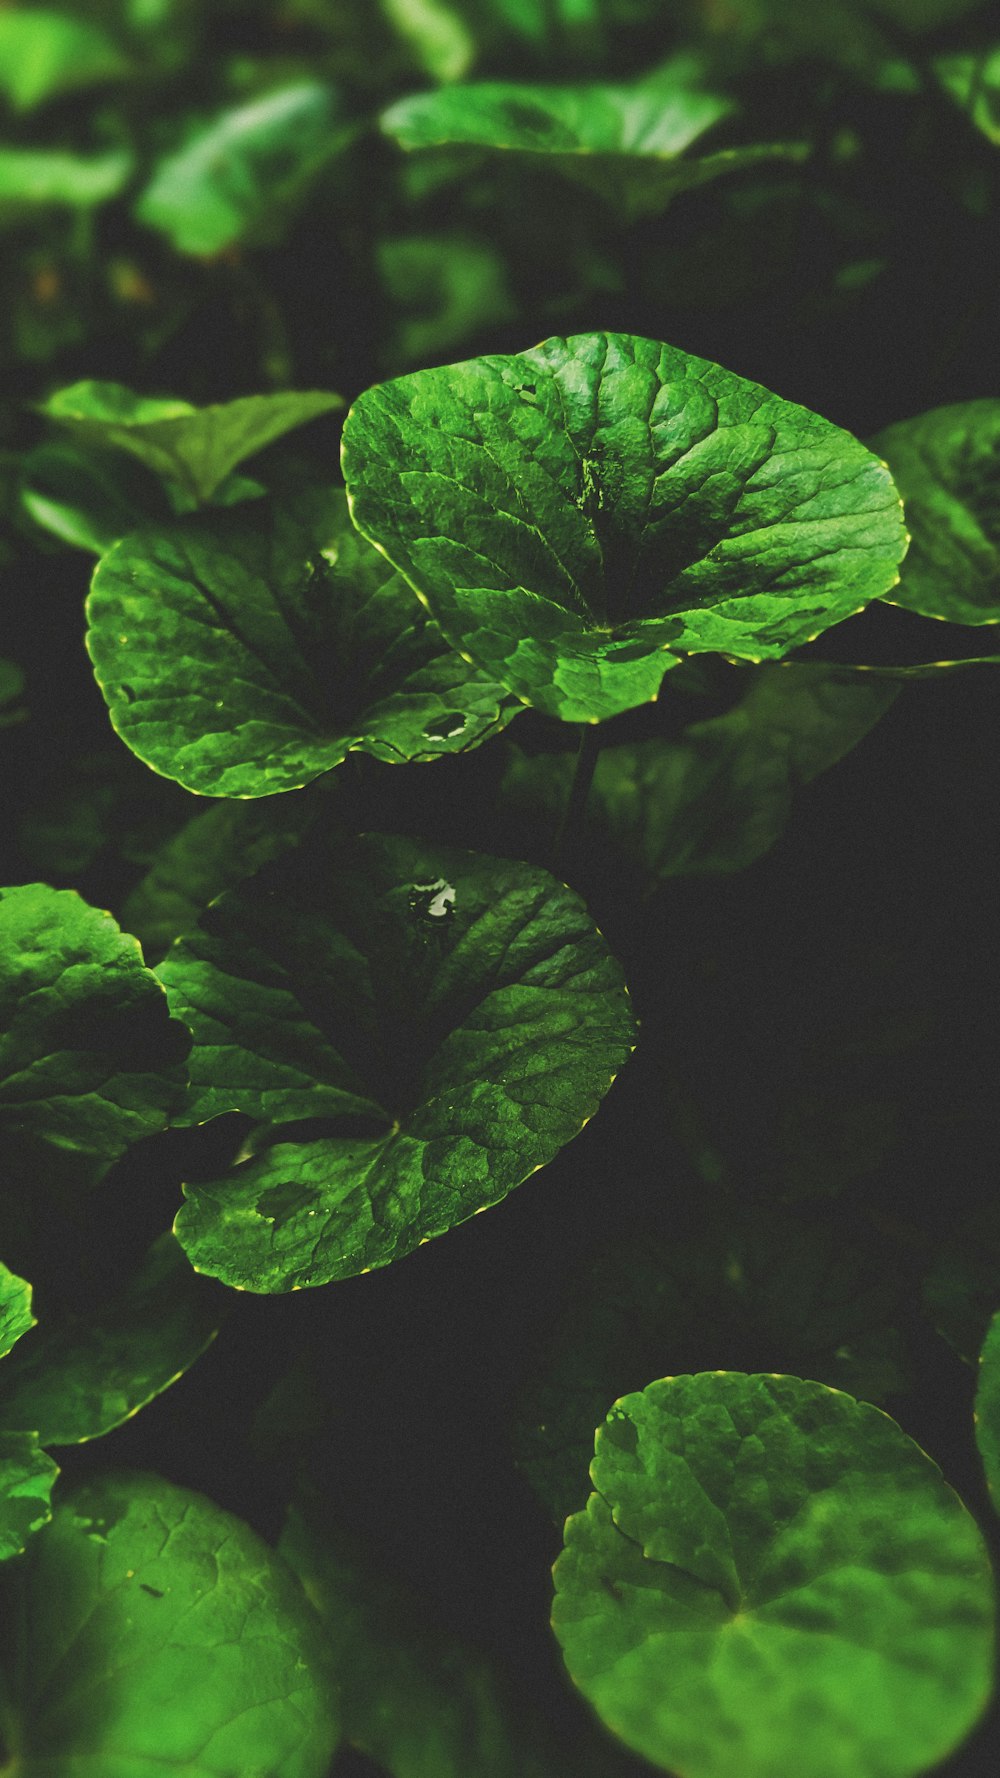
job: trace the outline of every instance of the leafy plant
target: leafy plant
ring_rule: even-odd
[[[38,1778],[637,1778],[654,1768],[684,1778],[979,1778],[999,1748],[994,1633],[1000,1463],[1000,1222],[995,1205],[996,723],[1000,562],[995,21],[977,0],[690,0],[669,9],[648,0],[63,0],[0,9],[0,569],[5,587],[0,700],[5,797],[0,898],[0,1773]]]

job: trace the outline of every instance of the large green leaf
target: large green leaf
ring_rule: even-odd
[[[121,76],[128,66],[113,40],[95,24],[60,12],[32,8],[29,12],[16,9],[0,11],[0,88],[6,95],[15,111],[24,112],[63,92],[91,86]]]
[[[588,1509],[567,1521],[564,1551],[556,1565],[553,1622],[572,1677],[602,1717],[629,1746],[683,1778],[853,1778],[907,1778],[942,1759],[965,1737],[988,1701],[992,1685],[994,1590],[987,1550],[973,1520],[925,1454],[879,1411],[823,1386],[791,1377],[715,1372],[663,1380],[617,1402],[597,1436]]]
[[[142,1266],[118,1293],[85,1314],[71,1313],[41,1322],[35,1333],[0,1370],[0,1431],[32,1428],[46,1446],[78,1443],[102,1436],[129,1418],[180,1377],[214,1339],[223,1313],[220,1292],[195,1275],[171,1234],[156,1241]]]
[[[94,156],[80,156],[65,150],[21,147],[2,145],[0,149],[0,224],[8,219],[8,213],[16,220],[22,213],[50,207],[85,210],[98,205],[117,195],[129,178],[133,163],[128,150],[113,150]]]
[[[3,1625],[10,1733],[18,1773],[27,1778],[194,1778],[325,1778],[338,1730],[318,1627],[301,1589],[278,1558],[247,1526],[203,1497],[147,1474],[109,1474],[79,1487],[59,1502],[53,1519],[11,1579]]]
[[[212,256],[239,242],[258,244],[279,238],[289,208],[342,145],[343,136],[335,124],[336,104],[330,87],[312,80],[287,86],[226,111],[195,131],[187,142],[162,160],[134,207],[138,220],[165,233],[179,252]]]
[[[1000,624],[1000,400],[981,399],[934,409],[914,419],[888,426],[871,444],[887,462],[903,499],[911,542],[899,585],[893,589],[889,602],[933,618],[964,624]]]
[[[593,189],[629,218],[662,208],[678,193],[763,160],[786,157],[801,158],[805,148],[788,144],[728,148],[705,156],[684,158],[686,149],[735,109],[732,99],[706,89],[699,59],[687,54],[678,56],[652,76],[631,84],[544,85],[492,82],[447,87],[399,100],[380,117],[381,129],[407,151],[457,147],[522,158],[528,168],[546,166]]]
[[[34,1167],[62,1160],[76,1179],[95,1178],[132,1143],[163,1128],[183,1093],[188,1037],[182,1025],[170,1019],[166,998],[154,975],[144,967],[138,941],[121,931],[111,915],[88,906],[75,892],[34,884],[0,890],[0,1129],[8,1174],[30,1178]]]
[[[406,581],[351,526],[342,489],[333,488],[286,509],[206,515],[124,539],[98,563],[88,603],[88,648],[115,728],[129,747],[155,770],[200,794],[253,798],[299,788],[359,750],[396,763],[467,750],[501,727],[518,708],[499,685],[468,665],[427,618]]]
[[[20,1338],[36,1324],[31,1305],[33,1287],[0,1263],[0,1358],[6,1357]]]
[[[0,1563],[22,1553],[33,1535],[51,1518],[51,1491],[59,1472],[58,1467],[41,1447],[36,1432],[0,1432]]]
[[[127,451],[159,476],[178,485],[197,504],[210,500],[233,468],[291,430],[344,405],[337,394],[315,391],[253,395],[199,408],[179,399],[144,397],[118,383],[84,380],[54,392],[40,410],[83,444],[102,450],[112,448]]]
[[[367,835],[351,847],[290,854],[215,902],[158,969],[172,1006],[193,1030],[191,1122],[238,1110],[266,1125],[267,1145],[224,1178],[190,1184],[175,1230],[196,1267],[240,1287],[274,1292],[344,1277],[387,1263],[499,1200],[555,1155],[591,1117],[634,1044],[634,1024],[621,972],[576,894],[536,868],[400,838]],[[318,1118],[329,1131],[316,1140],[283,1140],[281,1126]]]
[[[736,871],[762,857],[776,841],[790,817],[795,792],[848,753],[889,709],[903,687],[898,680],[856,674],[823,664],[798,661],[754,668],[747,693],[727,714],[688,726],[678,741],[655,738],[605,748],[598,758],[584,823],[590,840],[605,844],[639,866],[651,886],[673,876]],[[530,757],[512,743],[502,788],[504,803],[520,821],[533,821],[550,833],[568,797],[575,764],[572,755],[546,753]]]
[[[343,461],[354,521],[414,585],[450,639],[523,700],[565,720],[596,721],[650,700],[679,653],[713,651],[756,661],[784,655],[895,586],[905,541],[900,501],[885,466],[846,431],[714,365],[653,341],[615,333],[551,340],[519,356],[482,358],[403,377],[362,394],[344,424]]]
[[[981,1353],[975,1412],[976,1435],[990,1493],[996,1508],[1000,1513],[1000,1310],[992,1319]]]

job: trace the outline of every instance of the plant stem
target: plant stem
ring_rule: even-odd
[[[573,778],[554,843],[551,868],[556,875],[565,868],[567,849],[580,839],[589,794],[601,746],[600,731],[598,724],[583,723],[580,727],[580,736]]]

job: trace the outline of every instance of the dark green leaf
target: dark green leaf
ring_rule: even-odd
[[[11,726],[23,719],[25,713],[20,701],[25,684],[23,671],[13,662],[0,657],[0,728]]]
[[[50,1491],[59,1473],[58,1465],[40,1448],[38,1436],[33,1432],[0,1432],[0,1563],[22,1553],[32,1535],[51,1519]]]
[[[124,477],[121,458],[115,454],[83,450],[72,444],[44,443],[24,457],[21,501],[34,523],[63,542],[93,554],[101,554],[122,536],[154,518],[164,504],[160,488],[138,467]]]
[[[350,522],[342,489],[333,488],[293,508],[275,507],[267,515],[213,514],[122,540],[98,563],[88,604],[88,648],[116,731],[133,751],[155,770],[201,795],[260,797],[299,788],[339,764],[354,749],[394,763],[468,750],[502,727],[518,706],[446,644],[402,577],[361,538]]]
[[[43,1319],[36,1332],[0,1371],[0,1431],[32,1427],[46,1446],[79,1443],[102,1436],[131,1417],[176,1380],[194,1363],[216,1335],[222,1312],[219,1294],[195,1275],[172,1235],[165,1235],[154,1244],[142,1266],[118,1294],[86,1314]]]
[[[26,1778],[77,1778],[85,1772],[107,1778],[151,1778],[173,1772],[180,1778],[325,1777],[338,1733],[317,1626],[300,1588],[277,1557],[247,1526],[203,1497],[147,1474],[111,1474],[82,1485],[58,1502],[53,1520],[12,1579],[4,1630],[10,1715],[19,1771]]]
[[[93,86],[123,75],[128,66],[111,38],[96,25],[60,12],[32,8],[29,12],[16,9],[0,11],[0,87],[16,112],[26,112],[62,92]]]
[[[988,1555],[975,1523],[927,1456],[879,1411],[823,1386],[794,1378],[721,1372],[666,1379],[618,1402],[598,1432],[588,1507],[566,1523],[566,1546],[556,1566],[553,1622],[572,1677],[601,1716],[630,1747],[684,1778],[771,1778],[793,1772],[799,1778],[904,1778],[940,1761],[964,1738],[986,1705],[992,1686],[994,1590]]]
[[[976,1435],[990,1493],[996,1508],[1000,1513],[1000,1311],[993,1318],[981,1353],[975,1413]]]
[[[20,1338],[37,1324],[31,1308],[32,1287],[0,1262],[0,1358],[6,1357]]]
[[[596,721],[652,699],[679,652],[718,652],[755,661],[782,656],[895,586],[905,542],[900,501],[885,466],[848,433],[717,366],[655,342],[623,335],[592,334],[548,342],[519,356],[482,358],[397,379],[368,391],[354,404],[344,429],[343,459],[354,521],[415,586],[450,639],[523,700],[565,720]]]
[[[158,969],[174,1010],[193,1030],[191,1122],[238,1110],[268,1125],[272,1143],[223,1178],[190,1185],[175,1230],[196,1267],[239,1287],[274,1292],[345,1277],[391,1261],[501,1199],[574,1137],[593,1114],[634,1044],[634,1024],[621,972],[576,895],[541,870],[385,835],[368,837],[317,856],[289,854],[246,886],[223,895]],[[332,1119],[322,1140],[282,1140],[282,1124]]]
[[[43,1162],[63,1162],[78,1179],[96,1178],[132,1143],[163,1128],[183,1092],[187,1038],[181,1026],[170,1019],[166,998],[154,975],[144,967],[138,941],[121,931],[110,914],[90,907],[75,893],[34,884],[0,890],[0,1123],[8,1172],[28,1175]]]
[[[215,255],[238,242],[264,243],[279,237],[289,208],[342,145],[344,135],[335,125],[336,104],[330,87],[309,81],[284,87],[225,112],[195,131],[189,141],[162,161],[134,207],[138,220],[166,234],[179,252],[196,255]]]
[[[888,601],[932,618],[971,625],[1000,623],[1000,400],[983,399],[937,408],[914,419],[889,426],[872,441],[873,448],[886,459],[901,494],[912,541],[898,585]]]
[[[379,244],[379,265],[383,284],[399,315],[385,359],[392,369],[426,363],[460,345],[479,329],[497,326],[513,318],[516,311],[508,285],[506,263],[491,242],[454,233],[392,236]]]
[[[198,408],[178,399],[141,397],[121,384],[84,380],[53,393],[40,411],[69,431],[78,442],[103,450],[111,448],[127,451],[156,474],[178,485],[197,503],[209,501],[236,465],[251,457],[285,433],[344,405],[339,395],[315,391],[246,396],[222,404]]]

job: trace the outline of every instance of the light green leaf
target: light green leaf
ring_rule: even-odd
[[[1000,44],[991,50],[960,52],[937,57],[933,65],[935,73],[945,91],[967,115],[974,126],[993,144],[1000,146]]]
[[[0,1563],[21,1554],[32,1535],[51,1519],[50,1495],[60,1469],[41,1447],[36,1432],[0,1432]]]
[[[654,738],[604,749],[598,759],[584,823],[591,837],[637,863],[653,885],[670,877],[741,870],[767,853],[787,824],[796,791],[834,764],[859,743],[895,701],[902,687],[898,680],[865,677],[819,663],[796,661],[753,669],[747,694],[727,714],[688,726],[678,741]],[[566,802],[575,765],[571,755],[544,753],[530,758],[512,743],[502,787],[503,800],[518,819],[533,821],[550,832]]]
[[[15,219],[23,212],[51,206],[85,210],[105,202],[119,193],[132,172],[132,158],[128,151],[113,150],[101,155],[88,157],[57,149],[25,148],[0,145],[0,222],[4,221],[9,213]]]
[[[887,602],[948,622],[975,625],[1000,623],[1000,400],[983,399],[936,408],[914,419],[889,426],[872,441],[872,448],[885,458],[901,494],[911,542],[900,582]]]
[[[31,1308],[32,1287],[0,1262],[0,1358],[6,1357],[20,1338],[37,1324]]]
[[[659,343],[624,335],[592,334],[550,341],[517,356],[480,358],[407,376],[369,390],[354,404],[344,427],[343,462],[354,521],[414,585],[451,641],[524,701],[565,720],[596,721],[652,699],[680,652],[717,652],[754,661],[779,658],[895,586],[905,541],[900,501],[885,466],[848,433],[721,368]]]
[[[141,397],[121,384],[84,380],[55,392],[39,410],[86,446],[127,451],[157,475],[176,484],[197,503],[208,502],[236,465],[258,453],[279,437],[321,415],[344,406],[339,395],[315,391],[254,395],[200,408],[178,399]]]
[[[224,1312],[219,1292],[195,1275],[171,1234],[156,1241],[139,1270],[111,1300],[94,1306],[89,1314],[74,1313],[42,1322],[35,1334],[0,1371],[0,1432],[31,1427],[45,1445],[69,1445],[100,1437],[127,1420],[184,1374],[213,1340]]]
[[[382,10],[391,25],[410,45],[419,63],[431,78],[442,81],[460,80],[467,72],[475,56],[475,41],[460,11],[445,0],[380,0]]]
[[[354,749],[391,762],[427,759],[470,749],[500,729],[520,707],[448,646],[403,579],[351,525],[341,488],[246,518],[240,511],[206,515],[122,540],[97,565],[89,598],[87,646],[116,732],[147,765],[199,795],[261,797],[301,787],[339,764]]]
[[[15,111],[26,112],[60,93],[96,85],[123,75],[128,66],[112,39],[96,25],[57,11],[34,10],[0,10],[0,90],[5,93]]]
[[[247,1526],[203,1497],[148,1474],[105,1474],[59,1499],[53,1521],[12,1576],[4,1626],[8,1699],[18,1773],[30,1778],[141,1778],[273,1778],[325,1778],[338,1734],[317,1623],[298,1585],[278,1558]]]
[[[945,1757],[962,1741],[984,1709],[992,1688],[994,1589],[988,1554],[976,1524],[927,1456],[879,1411],[835,1391],[791,1377],[718,1372],[665,1379],[619,1401],[598,1433],[588,1509],[567,1521],[564,1550],[556,1566],[553,1623],[572,1677],[605,1722],[633,1749],[683,1778],[869,1778],[908,1778]]]
[[[239,1287],[272,1292],[330,1281],[388,1263],[502,1198],[555,1155],[589,1121],[634,1044],[634,1024],[621,972],[578,897],[542,870],[407,839],[372,835],[348,845],[290,854],[215,902],[158,969],[173,1009],[194,1031],[190,1122],[237,1110],[265,1124],[266,1146],[224,1178],[189,1184],[175,1231],[196,1267]],[[282,1127],[298,1120],[324,1120],[320,1140],[282,1139]]]
[[[182,1026],[171,1020],[163,990],[145,966],[137,940],[121,932],[111,915],[88,906],[75,892],[32,884],[0,891],[0,1121],[8,1170],[26,1172],[61,1160],[76,1179],[96,1178],[132,1143],[163,1128],[183,1092],[188,1038]]]
[[[406,151],[461,148],[524,158],[528,166],[549,167],[595,191],[629,219],[662,209],[678,193],[763,160],[805,157],[805,145],[773,144],[728,148],[704,157],[681,158],[692,144],[735,109],[733,100],[705,88],[700,60],[685,53],[641,81],[628,84],[538,85],[495,81],[448,87],[399,100],[381,115],[381,128]]]
[[[981,1353],[975,1411],[976,1436],[985,1471],[988,1487],[995,1506],[1000,1513],[1000,1310],[993,1316]]]
[[[166,234],[179,252],[212,256],[237,243],[268,244],[279,238],[290,206],[301,196],[317,173],[340,151],[345,135],[336,127],[334,94],[327,85],[309,81],[287,86],[225,112],[195,131],[187,143],[163,159],[134,207],[137,220]]]

